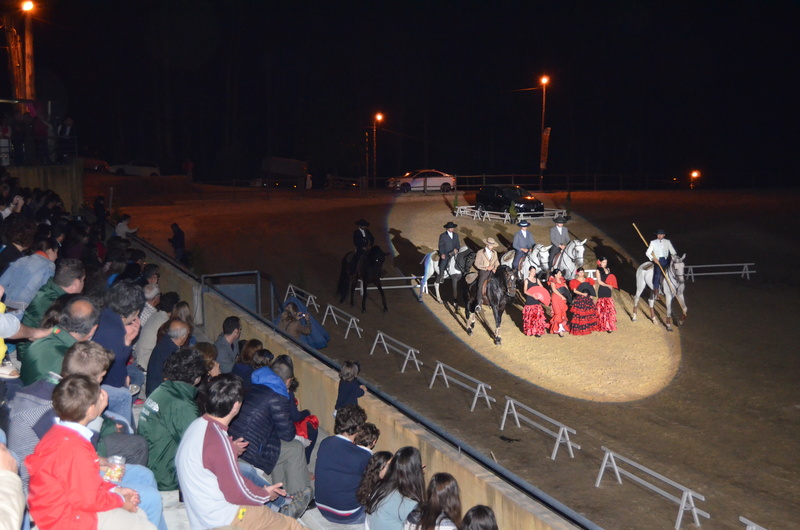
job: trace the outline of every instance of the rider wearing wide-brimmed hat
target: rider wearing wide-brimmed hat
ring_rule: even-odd
[[[444,225],[445,231],[439,237],[438,245],[439,261],[439,270],[437,279],[437,283],[442,283],[444,274],[451,258],[455,256],[460,248],[459,236],[453,231],[458,225],[450,221]]]
[[[563,251],[570,240],[569,239],[568,229],[564,226],[567,221],[567,219],[560,215],[553,220],[556,225],[550,229],[550,236],[551,246],[549,250],[549,257],[548,264],[550,269],[554,269],[554,262],[559,252]]]
[[[477,254],[474,265],[478,272],[477,306],[475,311],[481,311],[483,288],[483,284],[496,270],[499,266],[499,262],[498,255],[495,249],[499,245],[494,238],[490,237],[484,240],[485,247]]]
[[[530,225],[529,221],[523,220],[518,223],[520,230],[514,235],[512,247],[516,250],[512,266],[513,271],[518,271],[519,263],[525,255],[527,255],[536,244],[532,234],[527,229]]]
[[[670,240],[665,238],[666,232],[664,229],[658,229],[656,233],[657,238],[651,241],[646,251],[646,255],[649,260],[659,263],[661,267],[655,266],[653,277],[653,293],[657,299],[661,282],[663,276],[662,269],[666,270],[670,262],[671,258],[678,255]]]
[[[355,254],[351,263],[351,272],[354,272],[360,258],[367,250],[373,246],[375,242],[375,238],[368,229],[369,223],[362,218],[355,222],[358,228],[353,232],[353,243],[355,247]]]

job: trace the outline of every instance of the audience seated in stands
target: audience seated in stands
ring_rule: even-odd
[[[147,465],[156,477],[159,490],[168,491],[178,489],[178,483],[175,465],[175,455],[181,439],[187,428],[199,415],[195,400],[197,390],[196,387],[207,370],[205,360],[196,348],[188,346],[177,350],[166,359],[163,369],[164,380],[153,393],[148,392],[148,396],[140,415],[138,431],[148,442],[148,461]]]
[[[295,439],[296,430],[291,418],[290,402],[288,389],[294,377],[292,360],[284,354],[276,358],[271,367],[263,367],[255,370],[252,376],[252,385],[245,397],[239,416],[231,423],[229,431],[234,438],[240,438],[249,444],[242,455],[242,459],[272,476],[273,482],[282,482],[288,491],[298,491],[311,487],[303,443]]]
[[[4,287],[6,291],[5,303],[9,310],[19,312],[19,319],[38,291],[55,273],[55,261],[58,256],[58,244],[53,238],[44,238],[35,242],[32,248],[33,254],[22,257],[11,263],[6,271],[0,277],[0,285]]]
[[[155,527],[138,507],[141,501],[139,493],[133,489],[121,486],[103,478],[97,456],[90,441],[92,434],[86,425],[98,418],[107,405],[107,395],[90,376],[74,374],[66,377],[57,384],[52,394],[53,408],[60,420],[58,424],[51,427],[38,444],[33,454],[25,459],[30,475],[28,503],[31,515],[38,528],[45,530],[62,528],[66,525],[76,528],[116,530],[120,528],[133,529],[150,529]]]
[[[340,382],[339,382],[337,399],[334,411],[351,404],[358,404],[358,398],[364,396],[366,388],[356,379],[360,371],[360,364],[356,361],[348,361],[343,362],[339,375]]]
[[[366,506],[373,494],[377,485],[386,475],[393,456],[391,452],[385,451],[379,451],[372,454],[360,482],[356,494],[356,498],[362,506]],[[369,513],[366,518],[369,520]]]
[[[41,380],[17,392],[10,404],[11,414],[9,421],[8,445],[20,461],[20,473],[26,491],[29,477],[27,467],[23,464],[24,458],[34,452],[36,445],[49,429],[57,423],[56,413],[53,408],[51,398],[56,384],[64,377],[75,374],[82,374],[99,383],[104,376],[113,358],[113,353],[94,342],[77,342],[66,352],[60,376],[52,372],[45,380]],[[167,529],[163,519],[162,502],[153,474],[144,466],[147,462],[147,441],[139,435],[133,435],[127,423],[118,416],[106,411],[103,417],[88,425],[93,432],[92,442],[97,448],[101,464],[106,465],[106,456],[111,455],[125,456],[127,462],[121,485],[136,489],[142,498],[141,508],[147,513],[148,518],[162,530]]]
[[[316,502],[320,512],[327,521],[342,524],[359,524],[364,522],[366,514],[356,497],[357,490],[371,455],[369,451],[353,443],[357,430],[368,420],[365,411],[357,405],[348,405],[338,411],[335,420],[335,435],[324,439],[319,445],[316,464]]]
[[[0,441],[0,496],[3,500],[0,504],[0,528],[7,530],[16,530],[21,528],[25,506],[25,498],[23,493],[21,480],[17,472],[18,467],[17,462],[4,444]],[[0,429],[0,438],[4,438],[4,435]]]
[[[120,219],[119,223],[115,226],[115,235],[120,238],[125,239],[130,235],[132,235],[138,232],[138,228],[130,228],[129,225],[131,218],[130,214],[123,214]]]
[[[20,216],[16,214],[4,222],[5,234],[3,242],[6,246],[0,253],[0,276],[6,271],[10,264],[21,258],[24,254],[33,244],[36,231],[36,225]]]
[[[157,338],[158,330],[168,321],[175,306],[180,300],[179,295],[175,292],[170,291],[161,295],[156,313],[149,318],[146,324],[142,325],[139,337],[134,348],[136,358],[138,365],[144,369],[147,367],[151,354],[157,343]]]
[[[140,314],[140,323],[143,329],[150,317],[156,314],[158,304],[160,303],[161,293],[159,286],[156,284],[148,284],[143,287],[143,291],[145,299],[145,303]],[[136,347],[134,347],[134,352],[136,351]],[[140,329],[140,336],[142,332]]]
[[[366,421],[358,430],[354,439],[355,444],[367,449],[371,454],[380,436],[380,431],[375,424]]]
[[[164,379],[163,372],[166,361],[174,352],[185,345],[191,332],[190,326],[186,323],[180,320],[172,318],[164,325],[166,332],[154,349],[151,355],[147,366],[146,381],[146,391],[148,395],[152,394],[162,383]]]
[[[215,343],[218,354],[217,359],[220,364],[222,373],[231,373],[236,358],[239,354],[239,350],[238,341],[241,335],[241,323],[239,318],[235,316],[229,316],[223,322],[223,328],[222,332],[218,337]]]
[[[371,495],[365,502],[363,494],[359,499],[366,508],[368,525],[373,529],[398,530],[402,528],[408,516],[425,498],[425,482],[420,452],[414,447],[407,446],[399,449],[391,460],[384,477],[374,488]]]
[[[187,323],[192,329],[194,326],[194,320],[191,307],[188,302],[181,300],[175,306],[171,314],[171,318],[177,318]],[[198,341],[191,333],[187,343],[189,345],[195,345]]]
[[[468,510],[464,516],[460,530],[498,530],[498,526],[496,520],[494,512],[490,507],[483,505],[477,505]]]
[[[462,512],[459,487],[455,478],[447,473],[437,473],[432,478],[428,486],[426,494],[427,500],[419,505],[415,510],[410,513],[403,527],[404,530],[458,530],[462,521]]]
[[[253,363],[253,354],[258,350],[264,349],[261,341],[256,339],[249,339],[244,345],[240,347],[240,352],[232,368],[231,372],[241,377],[246,391],[250,388],[251,383],[250,379],[254,370]]]
[[[305,447],[306,460],[309,464],[318,437],[319,421],[317,415],[312,415],[308,409],[299,410],[299,402],[295,395],[296,390],[299,386],[299,382],[297,378],[293,378],[291,385],[289,387],[289,398],[291,410],[291,420],[295,425],[296,433],[296,439],[300,441]],[[268,350],[259,350],[254,355],[254,363],[266,362],[267,357],[271,361],[273,354]]]
[[[176,460],[178,475],[191,528],[212,528],[232,526],[248,528],[267,528],[277,530],[298,530],[302,528],[298,522],[291,518],[275,512],[264,504],[286,494],[280,482],[271,486],[261,487],[241,475],[236,460],[241,446],[230,440],[227,428],[242,406],[244,392],[240,377],[230,374],[222,374],[212,379],[209,385],[206,408],[207,413],[193,422],[186,431],[178,449]]]

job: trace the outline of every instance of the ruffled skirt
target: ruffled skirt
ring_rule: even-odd
[[[603,332],[614,331],[617,329],[616,324],[617,320],[616,315],[616,309],[612,298],[608,297],[599,297],[596,305],[598,326],[597,331]]]
[[[551,302],[552,313],[549,328],[550,333],[555,334],[562,332],[569,332],[570,329],[567,317],[567,311],[568,307],[566,301],[553,294]]]
[[[576,295],[571,308],[570,335],[587,335],[594,331],[597,331],[597,310],[594,302],[592,298],[587,296]]]
[[[523,312],[523,331],[527,336],[536,335],[543,335],[546,330],[546,324],[544,308],[541,304],[524,305]]]

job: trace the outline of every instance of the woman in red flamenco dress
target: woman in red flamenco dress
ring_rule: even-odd
[[[554,269],[548,281],[552,293],[551,298],[551,305],[552,313],[549,328],[550,333],[564,337],[564,333],[569,333],[569,323],[567,317],[568,306],[571,299],[571,294],[563,273],[560,269]]]
[[[593,297],[595,294],[593,278],[587,278],[583,267],[579,267],[576,272],[576,277],[568,283],[574,297],[573,303],[571,308],[570,335],[587,335],[597,330],[597,312]]]
[[[598,327],[597,331],[610,333],[616,330],[616,310],[612,295],[612,289],[618,288],[616,277],[609,271],[607,258],[600,256],[597,261],[598,265],[597,269],[599,274],[597,295],[598,293],[598,298],[596,303]]]
[[[523,310],[523,332],[528,336],[532,335],[538,338],[545,333],[547,328],[544,309],[544,305],[549,305],[550,301],[550,294],[542,285],[536,275],[536,266],[531,266],[529,270],[529,276],[524,282],[524,290],[526,298],[525,304]]]

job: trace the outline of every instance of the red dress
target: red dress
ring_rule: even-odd
[[[571,310],[572,317],[570,321],[570,334],[575,335],[588,335],[593,331],[597,331],[597,312],[595,304],[591,296],[586,296],[575,294]],[[569,282],[570,289],[574,290],[579,287],[582,283],[587,283],[593,287],[594,285],[594,280],[590,278],[585,278],[583,282],[575,278]]]
[[[598,287],[598,299],[596,305],[598,326],[597,330],[601,332],[610,332],[616,330],[616,311],[614,302],[612,296],[612,291],[610,287],[601,286]],[[599,268],[600,280],[610,285],[616,285],[616,277],[605,269]]]
[[[523,311],[523,332],[528,336],[534,335],[539,336],[543,335],[547,329],[543,303],[547,303],[549,298],[549,293],[537,282],[526,291],[526,302]]]
[[[559,282],[555,277],[551,277],[548,281],[554,294],[551,297],[551,302],[552,314],[549,327],[550,333],[557,334],[560,332],[569,332],[569,323],[567,317],[567,301],[555,294],[557,290],[564,295],[569,294],[566,292],[568,288],[566,280],[562,278]]]

